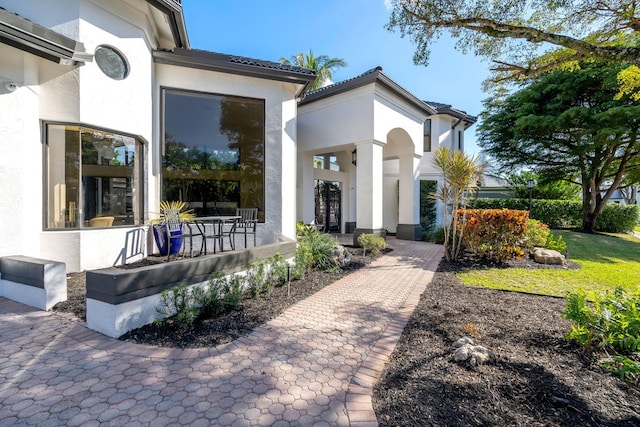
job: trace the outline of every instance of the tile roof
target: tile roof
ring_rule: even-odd
[[[437,114],[442,114],[449,115],[456,118],[460,119],[466,122],[470,125],[476,122],[478,117],[472,116],[461,110],[455,108],[451,105],[433,101],[423,101],[431,106],[436,110]]]
[[[282,81],[286,81],[304,85],[304,90],[317,78],[314,71],[296,66],[270,61],[197,49],[175,49],[171,51],[158,50],[153,52],[154,61],[160,63],[236,74]]]
[[[381,84],[429,115],[436,114],[435,109],[416,97],[382,72],[382,67],[378,66],[359,75],[307,93],[303,100],[298,105],[304,105],[332,96],[352,90],[372,83]]]

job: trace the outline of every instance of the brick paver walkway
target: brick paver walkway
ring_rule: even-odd
[[[80,426],[103,425],[160,425],[301,426],[354,426],[377,425],[371,402],[372,387],[442,256],[442,247],[425,243],[388,239],[394,251],[327,287],[246,336],[226,345],[202,349],[166,349],[121,342],[86,329],[81,323],[51,312],[42,312],[0,297],[0,425],[57,425]]]

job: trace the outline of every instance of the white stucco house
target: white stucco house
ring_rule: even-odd
[[[421,180],[441,180],[441,173],[432,165],[431,152],[441,146],[464,151],[464,131],[475,122],[476,118],[449,105],[421,100],[395,82],[378,67],[351,79],[336,83],[307,94],[298,105],[298,220],[308,223],[314,221],[327,223],[338,218],[337,231],[354,233],[354,244],[359,234],[372,233],[379,235],[394,232],[399,239],[419,240],[422,234],[419,213],[419,192]],[[317,193],[312,190],[318,182],[330,183],[341,200],[332,207],[340,213],[323,211],[318,219]]]
[[[198,214],[208,214],[240,206],[260,208],[259,242],[270,243],[279,235],[295,239],[295,169],[297,137],[297,102],[316,75],[308,70],[272,62],[190,49],[180,0],[58,0],[54,2],[35,0],[0,0],[0,210],[0,256],[23,255],[64,262],[68,272],[111,266],[122,256],[144,255],[144,241],[153,242],[146,234],[146,220],[157,211],[161,199],[188,201]]]
[[[318,181],[340,189],[335,231],[361,233],[397,233],[398,238],[415,239],[421,236],[418,213],[420,180],[438,180],[438,172],[431,166],[429,152],[441,145],[464,150],[464,131],[476,119],[447,105],[421,101],[376,68],[352,79],[305,94],[315,75],[311,70],[273,62],[194,49],[190,46],[180,0],[56,0],[0,0],[0,233],[0,256],[21,255],[63,262],[68,272],[108,267],[121,260],[142,257],[153,244],[146,223],[157,213],[160,200],[184,200],[200,215],[233,212],[237,206],[259,208],[258,242],[266,245],[283,236],[295,240],[295,221],[316,221]]]

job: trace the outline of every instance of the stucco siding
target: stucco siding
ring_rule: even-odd
[[[298,113],[298,127],[300,138],[298,146],[299,151],[308,151],[316,153],[323,153],[328,148],[338,151],[358,142],[371,141],[374,135],[371,124],[374,118],[373,102],[373,85],[356,89],[348,93],[325,99],[300,107]]]
[[[290,238],[295,238],[296,174],[296,143],[293,130],[296,126],[295,87],[284,83],[216,72],[178,67],[172,65],[156,64],[156,79],[159,87],[190,90],[219,94],[239,96],[265,100],[265,152],[265,223],[258,226],[258,239],[263,243],[273,243],[279,234],[283,234]],[[149,200],[152,206],[159,201]]]

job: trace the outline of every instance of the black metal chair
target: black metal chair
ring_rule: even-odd
[[[236,216],[240,217],[236,224],[235,230],[235,234],[244,234],[244,247],[247,248],[247,235],[253,234],[254,248],[256,245],[256,232],[258,220],[258,208],[236,208]]]

